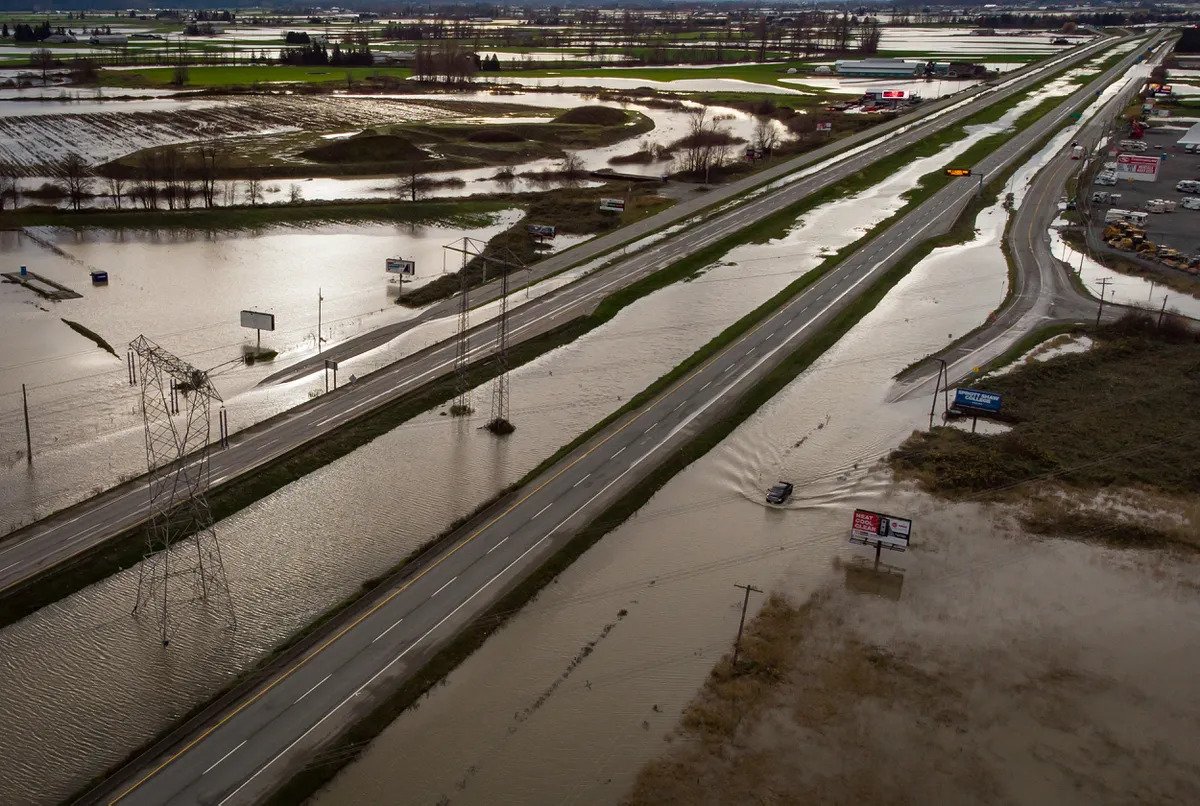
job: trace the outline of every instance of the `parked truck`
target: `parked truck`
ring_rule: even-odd
[[[1082,159],[1085,154],[1085,150],[1083,146],[1078,144],[1072,146],[1070,159],[1075,160]]]

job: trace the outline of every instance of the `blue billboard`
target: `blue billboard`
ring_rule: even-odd
[[[959,388],[955,390],[954,406],[959,408],[992,413],[1000,412],[1002,399],[1000,394],[973,389]]]

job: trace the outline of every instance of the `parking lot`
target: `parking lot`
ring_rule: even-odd
[[[1179,180],[1200,180],[1200,155],[1186,153],[1176,143],[1184,131],[1152,128],[1146,134],[1147,149],[1143,156],[1164,156],[1156,181],[1149,182],[1120,179],[1112,186],[1090,183],[1079,190],[1086,195],[1083,208],[1088,211],[1089,225],[1098,232],[1103,229],[1105,212],[1113,207],[1133,211],[1146,211],[1149,200],[1160,199],[1173,201],[1178,204],[1173,212],[1148,214],[1145,230],[1147,239],[1157,244],[1173,247],[1186,255],[1200,255],[1200,211],[1183,208],[1182,201],[1186,198],[1200,198],[1200,194],[1185,193],[1175,190]],[[1103,171],[1103,163],[1115,161],[1116,157],[1108,152],[1119,151],[1118,138],[1094,156],[1098,171]],[[1118,204],[1088,203],[1095,191],[1120,193],[1121,198]]]

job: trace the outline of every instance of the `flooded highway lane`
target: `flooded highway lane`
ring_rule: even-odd
[[[915,164],[870,192],[812,210],[792,232],[767,244],[741,247],[691,281],[665,288],[625,309],[612,322],[512,373],[512,404],[517,433],[501,443],[469,424],[428,413],[220,523],[223,556],[237,598],[239,630],[233,636],[203,627],[163,653],[148,638],[154,626],[140,625],[126,616],[137,571],[132,568],[42,611],[0,633],[6,673],[0,687],[11,732],[0,740],[0,751],[11,760],[13,786],[55,798],[153,733],[305,622],[506,485],[687,356],[734,321],[859,234],[858,227],[883,218],[902,204],[899,197],[920,175],[942,163],[932,158]],[[63,730],[30,754],[26,732],[61,710]],[[63,647],[59,667],[48,677],[39,666],[40,648],[49,635]]]

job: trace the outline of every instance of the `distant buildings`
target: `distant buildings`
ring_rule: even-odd
[[[910,62],[899,59],[875,58],[859,60],[840,60],[835,62],[834,69],[837,74],[852,77],[913,78],[924,76],[926,68],[926,64],[919,62]]]

